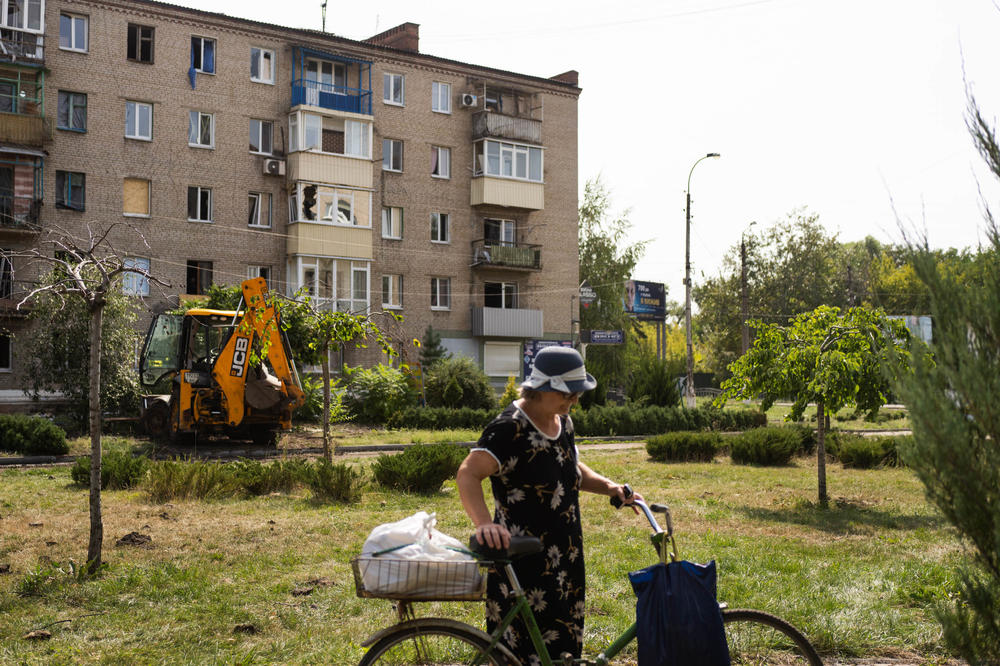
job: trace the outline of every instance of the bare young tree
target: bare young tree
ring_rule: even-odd
[[[10,257],[19,259],[35,269],[41,277],[35,285],[27,289],[17,305],[18,310],[45,294],[64,306],[71,299],[81,299],[89,315],[89,431],[91,442],[90,487],[90,529],[86,570],[93,573],[100,567],[102,558],[103,528],[101,501],[102,416],[100,399],[102,331],[104,308],[111,290],[120,289],[123,276],[127,273],[137,274],[138,278],[164,287],[168,285],[140,266],[130,265],[123,254],[112,244],[111,237],[120,233],[122,227],[134,234],[148,250],[148,245],[139,231],[125,223],[116,223],[96,229],[87,224],[84,235],[76,235],[58,228],[51,228],[43,232],[41,240],[33,248],[7,253]]]

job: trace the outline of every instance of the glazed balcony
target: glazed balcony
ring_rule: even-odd
[[[492,138],[501,138],[516,141],[542,145],[542,121],[534,119],[507,115],[493,111],[484,110],[474,113],[473,118],[473,139]]]
[[[544,185],[539,182],[533,182],[507,178],[484,175],[471,178],[471,195],[470,200],[472,206],[485,205],[499,206],[529,210],[542,210],[544,206]]]
[[[16,196],[9,193],[0,192],[0,233],[7,232],[37,233],[39,229],[38,225],[41,200],[30,196]]]
[[[542,310],[484,307],[472,307],[472,335],[480,337],[539,338],[543,337],[543,314]]]
[[[372,116],[372,89],[371,74],[372,62],[339,54],[326,52],[301,46],[294,46],[292,67],[293,73],[291,107],[306,106],[333,111],[358,114]]]
[[[290,182],[305,181],[336,184],[364,188],[373,188],[373,165],[370,159],[330,153],[299,151],[288,155],[288,178]]]
[[[5,27],[0,37],[0,61],[40,65],[44,63],[44,35],[18,30],[9,30]]]
[[[480,239],[472,242],[473,260],[471,266],[485,268],[498,268],[528,271],[541,270],[541,246],[535,245],[502,243],[498,241],[485,239]]]
[[[331,257],[346,257],[369,260],[373,259],[372,240],[372,229],[368,227],[353,227],[300,221],[288,225],[286,251],[288,255],[317,255]]]

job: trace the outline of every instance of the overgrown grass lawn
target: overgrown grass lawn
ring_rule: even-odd
[[[359,506],[323,506],[312,503],[306,494],[213,502],[149,503],[140,491],[104,492],[105,558],[109,566],[96,580],[81,582],[63,572],[85,558],[88,529],[87,491],[70,485],[67,468],[0,471],[0,563],[11,567],[0,579],[0,663],[203,664],[357,664],[365,637],[394,620],[390,601],[356,598],[349,562],[373,526],[423,510],[436,511],[441,529],[464,541],[471,529],[452,482],[434,496],[403,495],[370,488]],[[829,466],[830,508],[824,511],[815,504],[815,464],[803,458],[790,467],[772,469],[735,466],[725,459],[707,464],[650,463],[642,449],[590,450],[583,448],[584,461],[612,478],[627,480],[649,500],[667,503],[673,508],[680,554],[689,560],[718,560],[720,598],[734,607],[758,607],[778,614],[798,625],[833,663],[840,659],[907,656],[914,661],[940,661],[939,629],[929,610],[934,602],[947,596],[961,551],[952,531],[924,500],[921,484],[905,468],[865,471]],[[588,569],[587,647],[594,652],[633,622],[635,602],[625,574],[654,562],[645,520],[626,510],[615,512],[604,498],[586,494],[583,503]],[[420,604],[420,614],[446,615],[481,625],[482,604]],[[149,546],[116,546],[116,541],[132,531],[151,536]],[[42,627],[53,634],[49,641],[28,641],[22,636]]]

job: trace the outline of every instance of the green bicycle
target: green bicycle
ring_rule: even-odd
[[[520,557],[541,551],[541,542],[535,538],[515,536],[506,552],[489,551],[491,559],[457,563],[420,562],[360,557],[352,559],[358,596],[396,599],[399,622],[379,631],[361,644],[368,649],[359,666],[466,665],[523,666],[500,642],[504,630],[519,617],[526,626],[542,666],[584,665],[601,666],[613,663],[613,659],[636,638],[637,628],[635,623],[593,659],[549,655],[525,593],[518,581],[513,563]],[[729,609],[720,603],[732,663],[742,665],[823,666],[815,649],[800,631],[786,621],[763,611],[747,609]],[[485,576],[471,577],[469,568],[477,566],[503,570],[516,597],[515,605],[491,635],[470,625],[450,619],[413,616],[412,601],[481,600],[485,591]],[[643,511],[653,530],[652,541],[663,563],[677,558],[670,511],[666,506],[635,501],[634,505]],[[406,589],[371,584],[374,565],[384,581],[408,580]],[[477,554],[485,551],[472,536],[470,546]],[[657,521],[654,512],[665,514],[666,531]]]

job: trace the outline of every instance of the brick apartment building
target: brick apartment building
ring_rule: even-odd
[[[37,243],[39,229],[55,226],[73,232],[124,220],[141,232],[148,247],[124,228],[114,241],[136,263],[173,285],[166,293],[133,277],[124,284],[152,312],[175,306],[182,295],[202,293],[209,284],[236,284],[248,276],[264,275],[273,288],[290,294],[303,287],[326,307],[357,312],[392,310],[405,318],[392,332],[401,340],[419,339],[431,324],[450,350],[472,357],[498,381],[519,374],[524,342],[533,339],[571,340],[578,283],[577,208],[577,74],[571,71],[547,80],[420,54],[417,25],[407,23],[360,42],[316,31],[286,28],[147,0],[0,0],[0,249],[19,250]],[[10,308],[17,294],[36,277],[4,259],[0,271],[0,325],[14,336],[0,335],[0,389],[19,389],[18,335],[27,332],[24,316]],[[375,359],[371,352],[345,352],[351,364]]]

